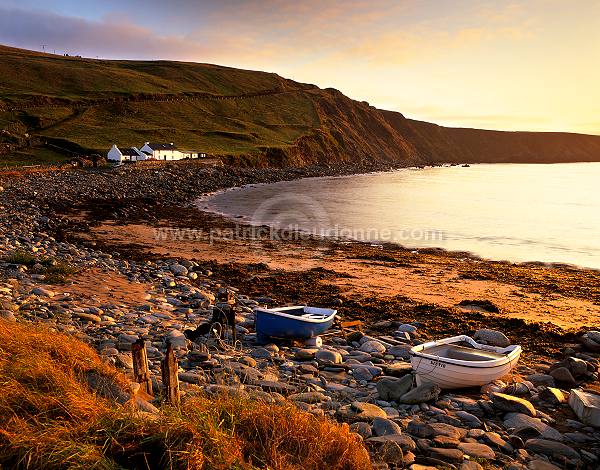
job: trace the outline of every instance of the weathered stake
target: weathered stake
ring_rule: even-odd
[[[133,372],[134,370],[134,381],[141,385],[141,390],[149,395],[153,395],[152,388],[152,384],[148,364],[146,345],[143,338],[139,338],[136,342],[132,344]]]
[[[167,349],[165,357],[161,362],[162,381],[165,388],[165,399],[167,403],[178,407],[180,403],[180,394],[178,376],[178,362],[174,352],[172,344],[168,341],[167,345]]]

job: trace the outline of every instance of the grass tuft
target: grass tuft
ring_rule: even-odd
[[[66,282],[71,275],[76,273],[77,269],[73,266],[61,260],[45,257],[38,257],[34,254],[23,250],[18,250],[11,253],[4,258],[4,262],[27,266],[33,274],[40,274],[45,276],[44,281],[50,284],[61,284]]]
[[[115,397],[129,389],[128,380],[120,373],[103,362],[91,348],[71,337],[38,327],[0,321],[0,468],[78,468],[109,469],[124,468],[249,469],[254,468],[287,469],[370,469],[369,457],[359,438],[343,425],[302,412],[291,405],[271,405],[263,402],[224,396],[217,398],[198,396],[185,400],[180,410],[164,406],[157,416],[137,412],[127,403],[121,405],[107,395],[94,392],[88,384],[102,382],[104,391],[111,390]]]

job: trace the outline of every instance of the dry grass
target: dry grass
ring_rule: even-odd
[[[347,427],[299,411],[292,406],[276,406],[257,401],[224,397],[213,399],[198,397],[186,401],[180,410],[164,408],[155,416],[135,412],[128,404],[121,405],[92,391],[87,384],[91,376],[116,390],[128,390],[128,381],[119,372],[103,363],[92,349],[75,339],[40,328],[0,321],[0,468],[188,468],[353,469],[370,468],[368,455],[357,437]]]
[[[32,273],[45,275],[44,282],[50,284],[61,284],[66,282],[69,277],[78,271],[75,267],[59,259],[38,256],[30,252],[22,250],[17,250],[6,256],[3,261],[14,264],[23,265],[28,267]]]

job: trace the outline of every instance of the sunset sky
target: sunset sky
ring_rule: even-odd
[[[276,72],[291,79],[339,89],[352,98],[368,101],[377,107],[399,111],[410,117],[455,126],[515,130],[567,131],[600,134],[600,1],[535,0],[510,2],[417,0],[233,0],[209,1],[175,0],[165,1],[133,0],[60,0],[45,2],[27,0],[0,0],[0,43],[30,49],[51,51],[102,58],[167,59],[205,62]]]

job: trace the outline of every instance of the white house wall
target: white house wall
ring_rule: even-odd
[[[114,145],[113,146],[109,151],[107,155],[107,159],[119,162],[122,161],[122,155],[119,149]]]
[[[153,150],[148,144],[144,144],[140,149],[141,153],[145,152],[150,155],[143,155],[143,157],[139,157],[138,160],[144,160],[150,158],[157,160],[168,161],[179,160],[187,158],[198,158],[201,156],[205,157],[205,154],[200,154],[197,152],[188,152],[177,150]]]

